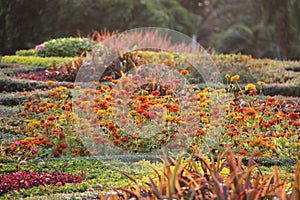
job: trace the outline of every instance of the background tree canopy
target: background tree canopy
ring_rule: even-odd
[[[252,55],[256,57],[266,57],[284,59],[300,59],[300,53],[300,9],[300,2],[296,0],[246,0],[242,1],[238,0],[123,0],[18,0],[12,1],[0,0],[0,54],[11,54],[20,49],[32,48],[37,44],[52,38],[70,36],[76,36],[79,32],[84,36],[95,30],[106,28],[111,31],[118,30],[119,32],[136,27],[154,26],[170,28],[184,33],[188,35],[197,34],[198,40],[204,47],[214,49],[219,52],[228,53],[235,53],[240,52]]]

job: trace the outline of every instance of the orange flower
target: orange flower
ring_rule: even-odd
[[[292,113],[289,113],[289,118],[291,121],[295,121],[299,119],[299,114],[294,112],[290,112]]]
[[[276,102],[276,98],[274,97],[269,97],[267,100],[267,105],[271,105],[275,103]]]
[[[114,79],[110,76],[105,76],[104,79],[106,81],[112,81]]]
[[[74,88],[75,86],[75,84],[73,83],[69,83],[68,86],[68,88]]]
[[[120,140],[114,140],[113,143],[115,146],[120,145],[121,144]]]
[[[199,128],[195,134],[195,136],[202,136],[206,135],[206,132],[204,130],[200,129]]]
[[[182,75],[188,75],[189,73],[189,71],[187,70],[183,70],[179,73]]]
[[[46,85],[49,87],[53,86],[55,82],[50,80],[46,82]]]
[[[253,116],[257,115],[256,114],[256,111],[251,109],[247,109],[246,111],[246,115]]]
[[[246,156],[247,155],[247,151],[243,149],[239,151],[238,154],[242,156]]]
[[[16,150],[16,145],[14,144],[13,143],[10,147],[10,152],[12,152]]]
[[[56,120],[56,116],[48,116],[47,120],[51,121]]]
[[[156,90],[157,91],[153,91],[150,93],[154,96],[159,96],[160,95],[160,91]]]

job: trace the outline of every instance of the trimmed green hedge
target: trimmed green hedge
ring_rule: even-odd
[[[262,93],[267,96],[271,96],[280,95],[288,97],[300,97],[300,85],[285,85],[277,84],[274,84],[270,85],[266,85],[262,87]],[[229,85],[225,85],[221,86],[217,85],[213,85],[209,87],[212,87],[218,89],[223,89],[221,88],[229,89]],[[202,84],[198,84],[197,88],[202,89],[208,87],[208,85],[204,83]],[[243,89],[248,84],[240,84],[239,86]],[[260,87],[256,84],[255,84],[258,91]],[[237,89],[236,87],[236,91],[239,91],[238,87]]]
[[[286,67],[285,70],[289,71],[300,72],[300,66],[289,66],[291,67]]]
[[[37,51],[34,49],[25,50],[21,49],[23,50],[19,50],[15,52],[16,55],[21,56],[37,56]]]
[[[50,67],[54,65],[54,64],[58,66],[59,65],[63,63],[72,61],[76,59],[76,57],[46,57],[46,58],[35,56],[23,56],[14,55],[10,56],[3,56],[1,60],[1,62],[8,63],[14,63],[26,65],[35,66],[39,66]]]

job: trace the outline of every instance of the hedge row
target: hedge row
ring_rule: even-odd
[[[277,84],[274,84],[270,85],[266,85],[262,87],[262,92],[264,95],[271,96],[281,95],[287,97],[300,97],[300,85],[285,85]],[[228,85],[224,85],[220,86],[216,85],[212,85],[213,88],[221,89],[222,88],[228,89],[231,87]],[[203,89],[207,87],[208,87],[208,85],[203,83],[204,84],[199,84],[198,87],[199,89]],[[245,88],[246,84],[240,84],[241,89]],[[256,86],[257,90],[259,90],[259,86],[257,84]],[[240,90],[237,87],[236,91]]]
[[[26,95],[22,92],[17,91],[19,92],[4,93],[0,93],[0,105],[5,106],[16,106],[22,104],[23,104],[29,100],[30,100],[49,97],[48,96],[50,90],[44,90],[38,89],[40,90],[35,90],[30,92]]]
[[[64,63],[72,61],[76,59],[76,57],[47,57],[29,56],[23,56],[13,55],[11,56],[3,56],[1,60],[1,62],[6,63],[14,63],[26,65],[31,66],[38,66],[51,67],[54,65],[58,66]]]
[[[300,66],[289,66],[291,67],[286,67],[285,70],[289,71],[300,72]]]

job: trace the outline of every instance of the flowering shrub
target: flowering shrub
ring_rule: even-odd
[[[19,172],[14,172],[7,175],[5,174],[0,175],[0,195],[7,192],[11,190],[15,190],[26,189],[34,187],[41,185],[50,185],[61,186],[70,183],[80,183],[84,178],[80,175],[76,175],[66,174],[59,172],[46,172],[48,173],[32,172],[23,171]]]
[[[35,50],[37,51],[37,55],[43,57],[53,57],[57,56],[62,57],[72,57],[81,55],[84,51],[90,51],[94,48],[101,48],[101,47],[98,43],[90,41],[90,40],[82,38],[75,38],[69,37],[71,38],[59,38],[50,40],[36,46]]]

